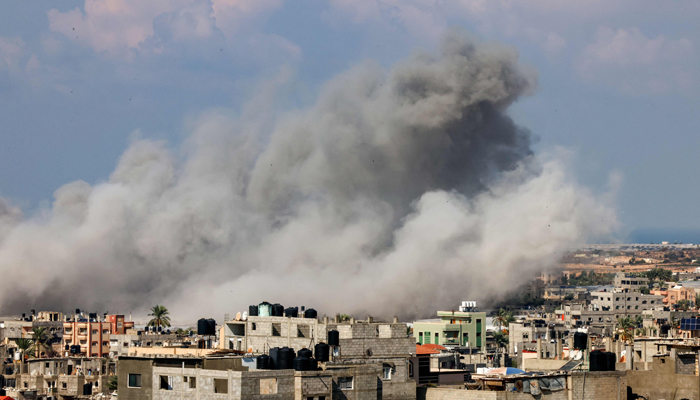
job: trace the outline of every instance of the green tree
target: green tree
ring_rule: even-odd
[[[154,317],[148,322],[147,326],[166,327],[170,327],[171,323],[170,322],[169,311],[164,306],[160,305],[157,305],[151,308],[151,313],[147,315]]]
[[[20,338],[15,340],[15,343],[19,351],[23,354],[22,359],[23,361],[24,355],[30,356],[33,356],[33,341],[29,339],[24,338]]]
[[[509,340],[508,335],[506,332],[500,331],[496,331],[493,333],[494,341],[496,342],[498,349],[503,348],[508,345]]]
[[[646,275],[650,282],[656,282],[654,281],[663,282],[671,281],[673,277],[672,271],[667,269],[658,267],[655,267],[646,272],[648,273]]]
[[[47,327],[34,327],[32,331],[34,339],[32,348],[36,356],[39,357],[45,356],[50,357],[54,351],[49,343],[48,335]]]
[[[494,323],[499,327],[503,328],[507,328],[508,327],[510,323],[515,321],[515,319],[512,313],[501,308],[498,313],[498,314],[494,319]]]
[[[629,317],[622,317],[618,319],[617,327],[620,337],[623,341],[632,342],[634,337],[634,332],[635,324],[633,320]]]
[[[679,310],[686,311],[690,308],[692,307],[692,303],[688,300],[681,300],[677,302],[676,306]]]
[[[117,390],[118,386],[118,377],[115,375],[111,376],[110,375],[108,382],[108,389],[112,391],[113,391]]]
[[[643,325],[643,318],[641,315],[637,315],[634,320],[633,322],[635,326],[640,327]]]

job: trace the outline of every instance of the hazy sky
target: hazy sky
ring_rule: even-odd
[[[517,48],[523,61],[539,73],[539,89],[510,109],[514,119],[540,139],[535,149],[542,151],[561,146],[571,150],[572,164],[581,182],[598,194],[607,191],[611,180],[618,187],[618,215],[623,224],[623,234],[638,229],[695,229],[700,221],[699,192],[696,176],[700,170],[699,99],[700,3],[683,1],[584,1],[540,0],[526,1],[486,0],[333,0],[329,1],[235,0],[103,0],[59,1],[0,1],[0,194],[31,214],[49,206],[57,187],[80,178],[92,184],[106,180],[129,143],[137,137],[165,139],[171,148],[178,148],[194,118],[205,111],[220,107],[235,115],[255,94],[260,82],[285,76],[292,82],[277,105],[281,111],[305,107],[313,102],[321,83],[368,58],[388,67],[420,48],[432,50],[446,27],[459,26],[482,40],[506,43]]]

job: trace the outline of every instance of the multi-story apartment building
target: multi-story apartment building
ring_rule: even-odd
[[[362,320],[348,319],[341,322],[340,317],[324,319],[280,316],[250,316],[245,320],[235,320],[225,321],[219,331],[219,348],[239,350],[254,354],[266,354],[272,347],[290,347],[296,350],[304,348],[312,349],[317,343],[328,343],[331,330],[338,334],[339,344],[334,347],[330,362],[325,364],[324,368],[332,373],[334,386],[347,385],[346,375],[355,376],[363,381],[370,378],[360,376],[367,373],[377,375],[372,378],[375,384],[374,395],[379,391],[376,386],[377,382],[381,382],[382,399],[415,398],[415,383],[409,375],[410,366],[408,360],[415,351],[415,338],[408,336],[407,325],[396,318],[391,322],[375,322],[372,317]]]
[[[644,294],[635,289],[615,288],[611,290],[595,291],[591,292],[591,309],[594,311],[611,311],[615,313],[616,318],[631,315],[639,315],[645,310],[649,310],[663,306],[664,297],[660,295]]]
[[[133,327],[133,322],[124,321],[124,315],[109,315],[105,316],[106,321],[100,321],[98,314],[90,314],[88,318],[84,318],[82,314],[77,316],[71,321],[63,322],[63,344],[68,354],[74,346],[79,346],[77,355],[88,357],[107,357],[110,352],[110,336],[112,333],[125,332],[126,329]]]
[[[475,307],[470,307],[460,306],[460,311],[438,311],[437,314],[440,319],[416,321],[413,325],[413,335],[416,342],[420,344],[437,344],[449,347],[467,347],[478,351],[486,346],[486,313],[477,311]]]

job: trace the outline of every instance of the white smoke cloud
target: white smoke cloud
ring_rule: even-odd
[[[452,308],[459,300],[499,298],[554,262],[563,251],[590,238],[610,233],[617,224],[612,208],[575,183],[561,157],[536,156],[530,148],[530,134],[507,117],[508,106],[534,89],[536,77],[520,65],[514,49],[475,42],[459,32],[448,32],[438,54],[418,53],[387,71],[372,63],[362,64],[327,83],[313,106],[274,118],[275,89],[284,79],[266,84],[239,118],[209,112],[192,124],[192,133],[180,152],[168,149],[165,143],[143,140],[132,143],[108,181],[92,187],[82,181],[65,185],[56,192],[53,208],[32,219],[12,223],[0,245],[0,271],[16,279],[1,282],[5,310],[33,306],[68,310],[75,307],[114,312],[142,311],[158,302],[170,307],[177,321],[234,312],[264,300],[316,307],[322,312],[370,313],[380,316],[430,315],[438,308]]]

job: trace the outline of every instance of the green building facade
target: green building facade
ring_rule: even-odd
[[[486,314],[482,312],[437,311],[441,321],[418,321],[413,323],[413,335],[417,343],[422,344],[436,344],[446,346],[458,346],[469,347],[481,350],[486,344]]]

